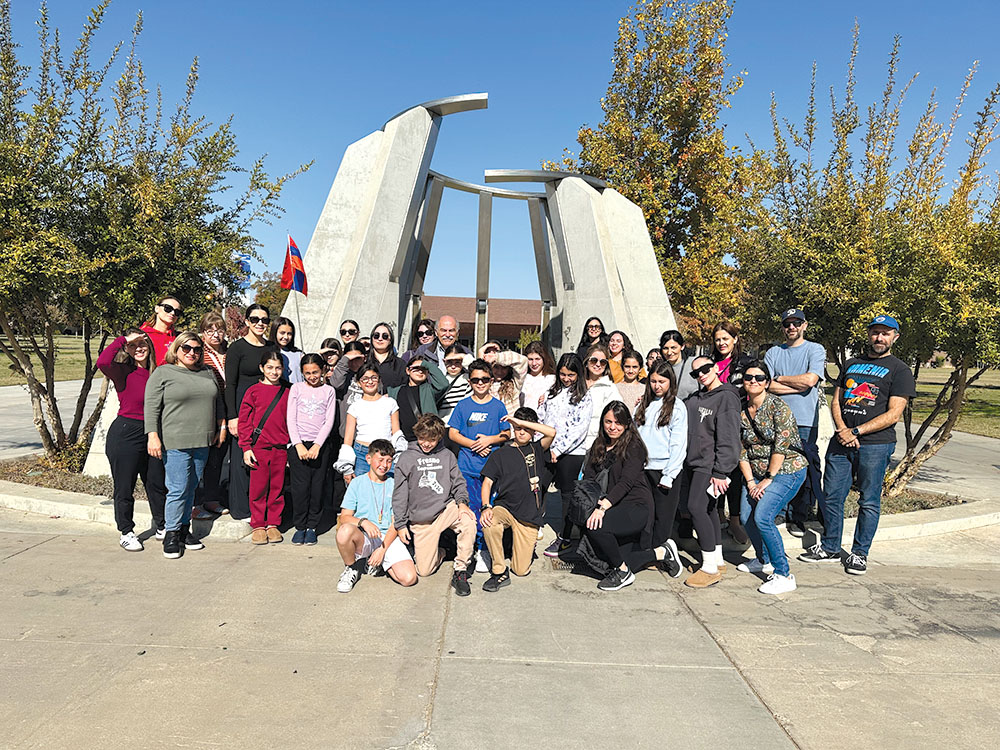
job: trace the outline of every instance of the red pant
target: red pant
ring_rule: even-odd
[[[264,448],[258,446],[253,448],[258,464],[250,470],[249,500],[250,504],[250,524],[253,529],[279,525],[284,507],[283,486],[287,455],[285,446]]]

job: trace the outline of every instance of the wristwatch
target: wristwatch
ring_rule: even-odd
[[[856,436],[860,436],[861,434],[858,427],[854,427],[851,431],[852,435]]]
[[[763,478],[765,479],[769,479],[769,480],[773,479],[773,473],[769,470],[764,474]]]

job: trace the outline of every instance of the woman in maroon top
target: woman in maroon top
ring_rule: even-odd
[[[183,312],[182,306],[174,296],[164,296],[156,305],[152,319],[142,325],[141,330],[147,334],[154,347],[156,365],[162,365],[165,359],[167,351],[176,337],[175,328]]]
[[[156,538],[161,539],[164,532],[164,506],[166,495],[164,467],[162,460],[148,456],[144,424],[143,404],[148,377],[156,365],[153,353],[153,345],[148,335],[139,328],[130,328],[102,351],[96,365],[115,387],[119,402],[118,414],[108,431],[106,438],[106,452],[111,468],[114,485],[113,498],[116,524],[120,533],[120,546],[127,551],[140,551],[144,547],[134,532],[134,490],[137,477],[141,477],[148,498],[156,529]]]

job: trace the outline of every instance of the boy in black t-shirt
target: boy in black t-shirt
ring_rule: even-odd
[[[516,575],[523,576],[529,574],[539,527],[543,521],[544,488],[548,485],[550,477],[545,474],[545,459],[556,433],[553,427],[539,423],[536,412],[532,408],[523,407],[516,410],[514,415],[502,418],[512,427],[513,442],[493,452],[482,470],[482,507],[481,520],[485,542],[492,558],[492,574],[482,587],[485,592],[495,592],[510,583],[510,571],[505,565],[503,541],[505,529],[511,528],[513,537],[511,567]],[[533,440],[536,433],[543,435],[539,440]]]

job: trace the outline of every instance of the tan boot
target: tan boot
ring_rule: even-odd
[[[283,537],[277,527],[273,526],[269,526],[266,530],[266,536],[268,543],[279,543],[283,541]]]
[[[701,569],[687,578],[684,583],[688,586],[694,588],[706,588],[719,582],[723,576],[719,573],[708,573]]]
[[[727,564],[717,565],[719,575],[721,576],[727,573]]]
[[[257,545],[263,545],[268,543],[267,531],[263,528],[256,528],[252,530],[251,539],[251,543]]]

